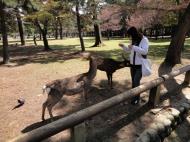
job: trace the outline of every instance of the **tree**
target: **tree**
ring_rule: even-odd
[[[16,15],[18,26],[20,37],[21,41],[21,45],[25,45],[24,31],[23,26],[23,22],[21,18],[21,16],[20,9],[18,8],[16,8]]]
[[[23,29],[22,20],[20,16],[19,8],[27,8],[28,2],[29,4],[31,0],[18,1],[14,0],[1,0],[0,3],[0,18],[1,32],[3,40],[3,63],[8,63],[9,61],[9,55],[8,44],[8,40],[7,36],[8,34],[8,30],[9,30],[13,31],[14,27],[12,27],[11,26],[14,20],[13,21],[13,16],[17,17],[18,27],[21,39],[21,44],[24,45],[25,43],[24,38],[24,34]],[[7,16],[8,15],[12,18],[7,18]],[[11,27],[10,29],[7,28]]]
[[[44,11],[40,12],[42,11],[38,12],[37,12],[34,17],[34,24],[38,27],[40,32],[42,35],[44,46],[44,50],[47,51],[51,50],[51,48],[49,46],[47,38],[48,25],[52,18],[52,15],[49,13]]]
[[[52,0],[42,2],[39,0],[38,0],[33,3],[37,5],[35,9],[30,12],[30,15],[29,13],[27,17],[26,15],[26,20],[28,20],[34,23],[39,30],[41,35],[42,35],[44,46],[44,50],[47,51],[51,50],[51,48],[50,48],[48,43],[47,36],[48,28],[53,18],[52,9],[54,9],[55,6],[56,8],[56,2],[55,2]]]
[[[79,35],[81,47],[82,51],[85,51],[84,41],[83,40],[81,28],[81,24],[79,10],[79,0],[76,0],[76,14],[77,20],[77,24]]]
[[[5,3],[2,2],[4,1],[0,1],[0,15],[1,19],[0,17],[1,30],[2,34],[3,46],[3,63],[6,64],[9,62],[9,58],[8,47],[8,42],[7,33],[6,20],[5,5],[6,7]]]
[[[100,27],[98,21],[96,10],[95,11],[95,12],[93,16],[93,19],[95,23],[94,24],[94,28],[95,40],[95,44],[91,47],[96,47],[101,45],[102,44],[102,40]]]
[[[59,30],[60,39],[63,39],[63,28],[62,21],[61,17],[58,17]]]
[[[181,63],[181,51],[183,47],[185,39],[187,33],[190,29],[190,2],[186,9],[184,14],[180,20],[178,27],[171,41],[166,55],[165,62],[170,65],[174,65],[180,63]]]
[[[128,12],[129,11],[125,10],[121,12],[121,18],[119,23],[121,26],[121,30],[123,38],[124,37],[126,37],[127,23],[127,21],[126,21],[128,18]]]
[[[102,5],[104,1],[100,0],[91,0],[91,1],[89,0],[87,3],[88,7],[87,5],[90,14],[91,14],[93,20],[94,30],[95,38],[95,42],[93,46],[91,47],[96,47],[101,45],[102,43],[102,39],[100,27],[100,20],[98,18],[98,14],[102,6],[101,3]]]
[[[7,64],[9,61],[9,57],[8,44],[7,29],[7,24],[6,26],[7,22],[6,24],[7,20],[7,15],[6,11],[9,10],[6,8],[13,7],[17,4],[16,3],[15,1],[8,0],[4,1],[6,0],[1,0],[0,3],[0,22],[1,30],[3,45],[3,64]]]
[[[58,33],[60,37],[60,39],[63,39],[63,16],[67,13],[69,12],[68,4],[67,1],[55,0],[56,1],[55,5],[51,7],[51,10],[50,10],[52,14],[54,17],[54,22],[52,23],[54,28],[55,35],[55,39],[58,39]],[[58,32],[59,29],[59,34]],[[66,18],[65,20],[67,20]]]
[[[54,32],[55,38],[56,39],[58,39],[58,22],[57,17],[54,17],[54,26],[55,34]]]

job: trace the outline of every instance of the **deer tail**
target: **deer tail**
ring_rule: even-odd
[[[43,92],[43,94],[47,93],[48,94],[50,92],[51,88],[46,85],[45,84],[42,88]]]

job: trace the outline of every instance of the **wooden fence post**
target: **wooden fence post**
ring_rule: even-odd
[[[72,127],[70,129],[70,138],[71,136],[70,141],[73,142],[75,141],[74,133],[75,129],[76,128]]]
[[[71,128],[71,142],[86,142],[87,133],[86,128],[85,122],[82,122],[84,123],[79,123],[81,124],[77,125],[76,126]]]
[[[149,102],[148,102],[150,106],[154,108],[155,107],[159,104],[160,98],[160,92],[161,86],[159,86],[161,85],[157,86],[151,89],[149,95]]]
[[[184,83],[185,83],[189,84],[190,82],[190,71],[187,71],[185,75]]]

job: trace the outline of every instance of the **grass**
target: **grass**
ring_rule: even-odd
[[[121,54],[125,52],[117,45],[120,43],[129,44],[129,40],[127,39],[123,39],[123,38],[107,40],[108,39],[103,39],[103,43],[105,43],[100,47],[90,47],[92,46],[94,42],[94,38],[93,38],[87,37],[89,38],[84,38],[85,48],[86,46],[86,51],[88,51],[95,52],[95,53],[104,57],[107,57],[119,60],[122,60]],[[59,49],[60,50],[64,52],[64,55],[73,53],[81,50],[80,46],[80,42],[78,38],[64,38],[63,40],[59,40],[49,39],[49,44],[52,49],[56,49],[59,53]],[[165,57],[165,55],[167,51],[168,46],[170,43],[170,39],[166,39],[152,40],[151,38],[150,43],[149,54],[149,58],[158,63],[162,62]],[[190,38],[187,38],[185,44],[185,49],[182,54],[182,57],[185,58],[190,59]],[[20,44],[20,42],[19,41],[15,41],[12,39],[10,39],[9,44],[11,45]],[[50,57],[48,62],[50,61],[54,62],[59,60],[54,59],[56,58],[56,54],[55,56]],[[33,41],[31,39],[26,41],[27,45],[33,45]],[[37,41],[37,44],[43,46],[43,42],[41,41]],[[128,57],[129,55],[125,53],[125,56]],[[25,51],[22,51],[24,55],[24,53]],[[26,52],[30,52],[31,51],[26,51]],[[61,60],[63,60],[62,57]]]

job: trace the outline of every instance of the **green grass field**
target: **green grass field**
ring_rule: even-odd
[[[92,46],[94,42],[94,38],[84,38],[85,48],[86,46],[86,51],[91,51],[96,53],[99,55],[116,59],[121,60],[121,53],[124,53],[120,47],[117,45],[120,43],[128,44],[130,40],[121,38],[117,39],[110,39],[112,40],[103,39],[103,45],[100,47],[90,47]],[[164,58],[167,51],[168,46],[170,42],[170,39],[166,39],[152,40],[151,38],[150,43],[149,54],[149,58],[156,62],[161,62]],[[80,46],[80,42],[78,38],[64,38],[63,40],[59,40],[49,39],[49,44],[52,49],[60,50],[64,50],[66,53],[70,53],[75,51],[79,51],[81,50]],[[190,59],[190,38],[187,38],[185,44],[185,50],[183,51],[182,56],[183,58]],[[10,46],[12,44],[20,44],[20,42],[12,39],[10,39],[9,42]],[[33,45],[33,41],[31,40],[27,40],[26,44],[29,45]],[[43,42],[41,41],[37,41],[37,44],[43,46]],[[124,55],[127,57],[128,55],[129,54]]]

